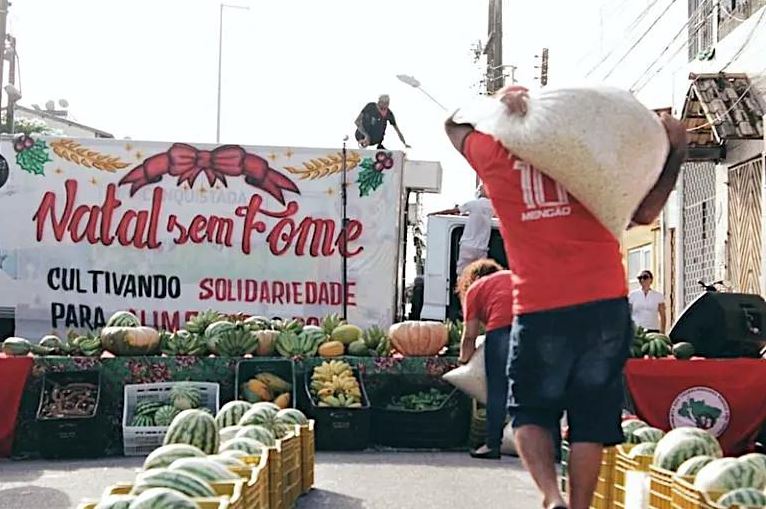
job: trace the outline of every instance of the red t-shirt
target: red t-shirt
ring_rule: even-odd
[[[595,301],[627,296],[627,285],[619,242],[594,216],[559,184],[530,165],[509,153],[498,141],[483,133],[473,132],[466,138],[463,149],[464,155],[483,182],[500,221],[508,262],[513,273],[514,311],[516,315],[567,307]]]
[[[489,331],[509,326],[513,323],[513,304],[512,275],[510,271],[505,270],[496,272],[477,280],[471,285],[466,293],[465,302],[464,319],[467,321],[476,319],[485,324],[485,329]]]

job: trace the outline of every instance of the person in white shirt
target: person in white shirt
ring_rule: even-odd
[[[666,308],[663,294],[652,289],[653,279],[652,271],[644,270],[639,274],[637,278],[641,288],[633,291],[629,294],[629,301],[631,309],[632,318],[636,325],[641,327],[649,332],[657,332],[664,333],[666,329]]]
[[[491,203],[485,192],[484,186],[480,185],[476,191],[476,199],[454,208],[432,213],[431,215],[444,214],[460,214],[469,216],[461,238],[456,270],[456,274],[461,274],[464,268],[474,261],[487,257],[492,225],[491,221],[494,214]]]

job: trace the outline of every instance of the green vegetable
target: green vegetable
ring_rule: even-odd
[[[428,391],[422,391],[415,393],[392,398],[392,402],[386,408],[393,410],[413,410],[417,411],[430,410],[434,410],[443,406],[445,402],[449,399],[450,395],[442,392],[435,388],[432,388]]]

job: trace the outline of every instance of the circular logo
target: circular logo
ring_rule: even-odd
[[[704,429],[716,437],[721,436],[729,425],[731,416],[729,404],[720,393],[708,387],[699,386],[690,388],[682,392],[676,397],[671,405],[669,413],[669,420],[672,428],[688,426]]]
[[[0,189],[4,186],[8,179],[9,173],[9,169],[7,161],[1,154],[0,156]]]

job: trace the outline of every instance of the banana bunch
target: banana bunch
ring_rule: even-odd
[[[670,339],[666,335],[655,333],[647,333],[642,327],[637,327],[634,336],[630,351],[631,357],[638,358],[648,357],[653,358],[661,358],[666,357],[672,353],[672,344]]]
[[[207,344],[201,336],[189,332],[182,329],[175,332],[170,332],[164,331],[160,334],[161,342],[161,350],[164,354],[173,356],[176,355],[201,356],[207,355],[208,351]]]
[[[647,341],[646,336],[646,332],[641,326],[635,327],[634,335],[630,350],[630,356],[633,358],[641,358],[645,355],[642,351],[643,347]]]
[[[386,331],[375,325],[367,329],[364,333],[363,340],[369,351],[369,356],[386,357],[391,356],[391,343]]]
[[[311,357],[316,356],[319,347],[325,339],[325,335],[321,332],[315,331],[305,331],[298,333],[288,330],[280,332],[276,340],[275,347],[278,353],[282,356],[287,358],[300,357]]]
[[[312,375],[311,390],[319,402],[317,406],[324,407],[362,408],[362,396],[360,387],[349,364],[341,361],[334,361],[324,362],[315,368]]]
[[[458,320],[455,321],[447,320],[446,324],[448,331],[448,343],[447,356],[459,356],[460,348],[464,325],[462,321]]]

